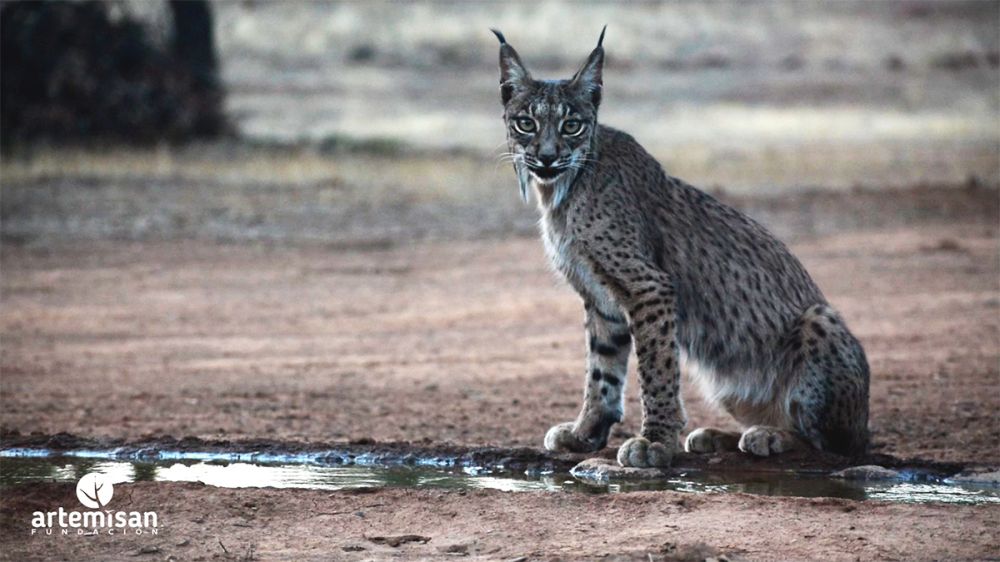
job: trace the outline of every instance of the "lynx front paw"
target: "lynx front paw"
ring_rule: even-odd
[[[582,439],[574,433],[575,422],[567,422],[556,425],[549,429],[544,438],[544,445],[546,449],[555,452],[592,452],[600,449],[603,445],[588,439]]]
[[[653,467],[664,468],[670,465],[675,449],[663,443],[650,441],[643,437],[634,437],[627,440],[618,450],[617,459],[621,466],[626,467],[646,468]]]
[[[738,444],[739,450],[754,455],[764,457],[789,451],[797,446],[798,440],[793,432],[775,427],[761,426],[752,426],[743,433]]]

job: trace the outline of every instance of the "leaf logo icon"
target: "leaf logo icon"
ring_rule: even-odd
[[[90,473],[83,476],[76,485],[76,492],[78,499],[85,507],[93,509],[99,509],[107,505],[111,500],[113,496],[113,485],[108,475],[97,473]]]

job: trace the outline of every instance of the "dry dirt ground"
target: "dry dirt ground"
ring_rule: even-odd
[[[123,437],[158,435],[331,441],[367,437],[378,440],[538,446],[546,427],[576,416],[585,373],[582,309],[577,297],[548,271],[538,240],[517,238],[506,240],[426,243],[375,248],[301,246],[267,247],[199,243],[93,243],[36,249],[7,245],[3,255],[2,427],[19,431]],[[996,228],[992,226],[955,224],[887,231],[848,233],[792,243],[792,247],[864,344],[872,367],[872,428],[877,452],[942,460],[1000,461],[1000,397],[997,393],[1000,301]],[[687,401],[691,424],[728,423],[690,395]],[[638,403],[633,383],[625,422],[617,438],[637,428]]]
[[[5,508],[2,515],[3,559],[136,560],[405,560],[413,559],[662,561],[669,560],[700,560],[723,554],[731,560],[994,560],[1000,544],[997,534],[1000,510],[946,505],[915,506],[823,498],[776,498],[742,494],[701,496],[675,492],[639,492],[609,495],[396,489],[335,493],[306,490],[236,490],[185,483],[116,485],[116,494],[127,494],[131,503],[118,509],[158,511],[162,527],[157,536],[82,536],[29,538],[20,514],[76,502],[72,484],[34,485],[17,495],[15,511]]]
[[[333,441],[355,439],[539,446],[547,427],[576,416],[584,373],[581,303],[547,269],[538,240],[514,237],[493,240],[273,246],[199,242],[68,242],[3,246],[1,422],[3,430],[133,438],[157,435]],[[649,492],[602,496],[388,489],[367,494],[280,490],[226,490],[193,485],[142,483],[122,486],[137,504],[155,506],[165,524],[158,537],[73,537],[69,540],[26,537],[28,512],[72,504],[72,485],[35,485],[4,489],[1,525],[2,558],[129,559],[146,546],[145,558],[371,559],[423,557],[651,559],[702,558],[716,552],[752,559],[985,559],[1000,553],[1000,509],[995,506],[894,505],[851,501]],[[994,200],[987,216],[789,238],[790,244],[865,346],[872,368],[871,424],[876,452],[932,459],[1000,464],[1000,250]],[[731,423],[687,392],[690,426]],[[632,384],[625,423],[613,435],[612,446],[636,430],[639,407]],[[371,539],[411,534],[424,538],[395,547]]]

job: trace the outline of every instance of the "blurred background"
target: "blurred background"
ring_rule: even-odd
[[[112,236],[133,239],[192,236],[219,239],[341,239],[531,233],[535,210],[519,206],[509,168],[496,162],[504,140],[497,90],[496,41],[488,27],[502,29],[537,77],[569,77],[593,46],[601,26],[608,23],[606,91],[601,121],[631,133],[673,173],[703,188],[740,194],[770,194],[809,189],[897,188],[918,185],[996,184],[1000,175],[1000,18],[997,2],[611,2],[453,3],[198,1],[141,0],[114,2],[3,2],[3,76],[2,117],[3,235],[9,239]]]

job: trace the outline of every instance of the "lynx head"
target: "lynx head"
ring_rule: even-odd
[[[503,106],[509,149],[508,155],[513,161],[518,178],[522,198],[527,202],[529,195],[529,185],[535,184],[544,203],[555,209],[565,199],[577,174],[592,157],[593,143],[597,133],[597,114],[601,99],[604,52],[602,45],[604,36],[603,29],[597,46],[577,73],[568,80],[536,80],[531,77],[514,48],[507,43],[503,35],[498,30],[492,30],[501,43],[499,56],[500,76],[500,95]]]

